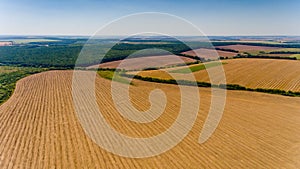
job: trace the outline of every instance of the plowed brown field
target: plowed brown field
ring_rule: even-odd
[[[238,51],[243,51],[247,52],[252,51],[266,51],[280,49],[279,47],[275,47],[259,46],[243,45],[228,45],[226,46],[218,46],[219,48],[228,49],[232,49]]]
[[[223,117],[216,131],[210,139],[203,144],[197,144],[198,138],[210,104],[210,89],[200,89],[201,99],[199,114],[193,129],[183,141],[172,149],[158,156],[142,159],[134,159],[119,157],[100,148],[90,139],[86,136],[74,112],[72,97],[72,71],[51,71],[30,76],[19,81],[12,97],[0,107],[0,168],[299,168],[300,146],[300,98],[295,98],[251,92],[233,91],[228,91],[227,102]],[[150,105],[147,99],[150,90],[158,87],[165,91],[168,99],[168,103],[164,114],[154,122],[142,125],[131,122],[119,115],[113,107],[110,95],[110,81],[97,77],[96,82],[96,92],[99,106],[107,106],[102,109],[104,117],[117,131],[131,136],[142,137],[158,134],[170,126],[175,119],[179,108],[179,95],[178,86],[172,85],[134,81],[135,85],[130,88],[133,97],[132,102],[141,106],[136,108],[145,109]]]
[[[94,65],[87,67],[90,68],[99,68],[97,67],[104,68],[116,68],[129,70],[138,69],[143,69],[151,67],[161,67],[175,65],[181,63],[195,62],[196,60],[190,58],[174,55],[163,55],[161,56],[151,56],[135,58],[131,58],[123,60],[114,61],[110,62],[102,63],[98,65]],[[122,64],[120,63],[123,62]]]
[[[237,53],[231,52],[226,51],[216,50],[202,48],[200,49],[196,49],[191,51],[183,52],[183,54],[185,54],[193,56],[197,56],[197,54],[201,55],[199,57],[210,59],[216,58],[217,56],[222,57],[229,57],[229,58],[233,57],[237,55]]]

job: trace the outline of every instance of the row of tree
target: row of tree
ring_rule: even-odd
[[[183,85],[190,86],[207,87],[220,88],[230,90],[237,90],[250,91],[266,93],[272,94],[276,94],[280,95],[296,97],[300,97],[300,92],[287,91],[283,90],[275,89],[266,89],[258,88],[252,89],[254,88],[249,88],[236,84],[220,84],[218,85],[205,82],[196,82],[185,80],[177,80],[177,81],[174,79],[164,79],[149,77],[145,77],[137,75],[123,73],[119,75],[126,77],[137,79],[145,81],[153,82],[170,84]]]

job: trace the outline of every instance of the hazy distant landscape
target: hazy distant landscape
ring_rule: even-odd
[[[178,169],[266,169],[300,169],[300,161],[300,4],[299,0],[280,1],[274,0],[245,0],[241,1],[219,0],[184,1],[162,0],[114,1],[98,0],[54,0],[48,1],[26,0],[0,0],[0,169]]]
[[[212,56],[214,56],[215,48],[219,57],[225,64],[227,59],[255,58],[255,66],[264,61],[256,59],[272,59],[295,60],[300,59],[300,37],[288,36],[280,36],[276,37],[270,36],[264,36],[254,37],[246,36],[239,37],[235,36],[225,37],[209,37],[212,42],[203,41],[201,37],[184,37],[188,44],[179,41],[174,38],[162,37],[134,37],[125,39],[109,48],[113,44],[119,41],[121,37],[117,38],[111,38],[100,37],[89,42],[87,37],[55,37],[39,36],[35,37],[25,36],[2,36],[0,39],[2,45],[0,48],[0,58],[2,69],[12,69],[16,68],[18,71],[6,73],[1,73],[2,82],[1,97],[2,102],[6,100],[12,93],[16,81],[25,76],[39,71],[58,69],[73,69],[78,56],[84,45],[88,42],[86,47],[90,54],[86,56],[84,60],[77,61],[77,66],[96,68],[99,63],[99,68],[115,69],[121,63],[117,61],[124,59],[137,51],[145,49],[159,49],[165,50],[184,60],[191,68],[202,62],[206,62],[213,61]],[[140,53],[134,57],[142,59],[126,59],[127,64],[123,69],[130,69],[130,61],[131,63],[131,70],[136,69],[161,69],[165,67],[172,67],[176,66],[176,62],[174,63],[171,56],[166,57],[166,53],[159,51],[155,52],[152,50],[148,53]],[[281,70],[280,66],[275,63],[279,61],[274,60],[274,68]],[[200,56],[196,55],[189,46],[192,46]],[[291,62],[289,64],[297,66],[299,61]],[[262,84],[254,87],[260,88],[265,86]],[[239,61],[230,61],[233,65]],[[101,57],[103,63],[98,62]],[[148,63],[156,60],[152,65]],[[225,66],[232,67],[231,64]],[[250,75],[250,72],[245,73]],[[296,84],[299,81],[295,80]],[[268,71],[273,71],[273,67],[272,69]],[[278,89],[285,89],[279,87]],[[272,85],[276,86],[276,83]]]
[[[231,167],[235,166],[261,167],[267,165],[276,168],[298,166],[299,151],[293,151],[299,147],[300,137],[299,133],[300,69],[300,38],[292,36],[239,36],[210,37],[211,43],[196,37],[185,37],[188,45],[171,38],[161,37],[134,37],[121,40],[115,37],[94,39],[89,42],[87,37],[23,36],[2,36],[0,44],[0,100],[1,142],[0,151],[3,155],[0,165],[2,169],[9,165],[26,167],[49,168],[53,166],[60,168],[80,168],[87,165],[91,167],[101,168],[111,166],[125,168],[142,165],[148,167],[155,165],[164,168],[177,168],[183,165],[206,166],[202,159],[204,158],[215,165]],[[198,134],[198,128],[202,126],[211,97],[210,88],[228,89],[227,101],[223,119],[211,141],[202,145],[194,143],[195,136],[192,132],[180,145],[165,154],[147,159],[136,161],[111,154],[97,147],[84,133],[74,113],[71,93],[72,71],[76,66],[84,71],[97,71],[96,83],[97,103],[105,107],[103,114],[115,129],[128,135],[140,137],[148,137],[162,131],[176,118],[177,107],[179,99],[177,83],[173,77],[180,80],[180,85],[192,85],[190,75],[194,75],[201,93],[202,107],[195,126],[192,131]],[[139,126],[122,118],[113,107],[112,98],[108,94],[112,80],[122,85],[129,84],[133,95],[132,102],[141,110],[146,110],[149,105],[147,94],[153,87],[162,89],[171,100],[165,110],[166,114],[160,119],[145,126]],[[207,69],[214,69],[223,65],[228,84],[212,84],[208,76]],[[84,60],[76,61],[84,45],[90,52]],[[153,49],[133,56],[133,58],[125,59],[132,54],[142,49]],[[179,163],[167,164],[170,158]],[[190,153],[194,157],[187,157],[184,153]],[[110,45],[119,42],[110,49]],[[184,64],[175,60],[181,59]],[[134,79],[129,82],[128,77]],[[201,153],[204,148],[206,154]],[[104,160],[110,163],[105,165]],[[102,62],[98,63],[101,56]],[[217,54],[219,58],[213,58]],[[220,59],[222,64],[216,61]],[[232,159],[238,160],[233,163]]]

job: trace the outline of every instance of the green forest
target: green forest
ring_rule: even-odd
[[[21,79],[29,75],[30,75],[44,71],[48,70],[48,69],[23,67],[9,67],[14,71],[3,73],[0,72],[0,104],[1,104],[7,100],[12,94],[15,88],[16,82]]]
[[[133,57],[139,57],[151,55],[167,54],[165,53],[161,53],[162,50],[178,55],[195,59],[200,60],[199,58],[187,55],[181,54],[182,52],[201,47],[206,48],[213,48],[213,46],[220,50],[225,50],[218,48],[218,46],[239,44],[250,45],[280,47],[291,48],[300,47],[300,43],[280,43],[270,44],[266,43],[232,42],[217,41],[211,42],[198,42],[194,41],[184,43],[177,41],[169,41],[158,43],[129,43],[121,41],[116,43],[116,40],[107,39],[103,40],[91,40],[87,41],[87,39],[56,39],[54,38],[52,42],[31,42],[25,45],[3,46],[0,47],[0,64],[5,65],[51,68],[58,68],[67,69],[74,68],[75,64],[79,66],[86,66],[100,63],[100,59],[104,62],[114,61],[123,59],[138,51],[146,49],[161,49],[157,53],[153,50],[149,53],[145,52]],[[79,54],[83,51],[84,57],[78,59]],[[237,52],[231,50],[225,49],[226,51]],[[252,58],[256,56],[248,56]]]

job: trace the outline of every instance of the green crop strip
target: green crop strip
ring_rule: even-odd
[[[213,67],[220,66],[223,64],[227,64],[228,63],[212,62],[211,63],[201,64],[191,66],[184,68],[173,70],[169,72],[172,73],[182,73],[184,74],[198,71],[206,69]]]

